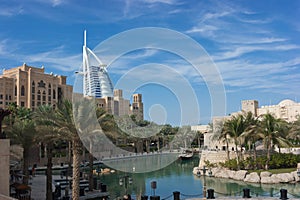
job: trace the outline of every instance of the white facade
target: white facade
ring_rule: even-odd
[[[86,45],[86,30],[84,33],[83,58],[83,72],[79,73],[83,75],[83,90],[84,96],[91,96],[97,98],[109,97],[113,97],[113,85],[108,74],[106,69],[106,65],[102,63],[102,62]]]
[[[276,118],[280,118],[288,122],[292,122],[297,120],[297,118],[300,114],[300,103],[298,103],[288,99],[284,99],[286,100],[282,100],[279,104],[275,105],[271,105],[258,107],[258,102],[255,100],[248,100],[242,101],[242,110],[246,111],[247,112],[249,111],[255,114],[255,116],[258,116],[269,113],[273,114]]]
[[[83,76],[83,97],[91,97],[95,98],[97,106],[102,108],[109,113],[117,116],[136,115],[137,120],[143,120],[143,111],[142,94],[133,94],[134,101],[131,106],[129,100],[123,98],[123,93],[121,89],[114,90],[112,82],[106,69],[106,65],[99,59],[95,53],[86,46],[86,31],[84,31],[83,59],[83,72],[76,72]]]

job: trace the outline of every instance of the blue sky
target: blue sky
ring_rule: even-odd
[[[261,105],[277,104],[285,98],[300,101],[300,73],[300,1],[296,0],[285,1],[279,0],[252,1],[248,0],[223,1],[175,0],[150,0],[122,1],[111,0],[95,1],[47,0],[8,1],[0,0],[0,69],[6,69],[22,65],[25,61],[29,65],[38,67],[45,66],[46,71],[68,76],[68,83],[73,85],[75,78],[74,72],[80,68],[82,60],[83,30],[87,29],[89,49],[93,49],[101,42],[121,32],[136,28],[149,27],[161,27],[177,31],[187,35],[200,44],[212,58],[222,78],[226,94],[226,114],[240,110],[240,101],[246,99],[257,99]],[[110,65],[108,70],[115,85],[125,72],[134,67],[149,63],[158,63],[173,68],[190,83],[197,97],[201,114],[199,122],[195,121],[195,108],[191,107],[186,108],[191,114],[187,119],[191,124],[200,123],[205,124],[210,121],[212,113],[210,95],[203,77],[197,77],[185,61],[177,56],[166,52],[150,49],[144,49],[130,52]],[[174,93],[167,88],[157,84],[142,85],[135,91],[143,94],[145,109],[145,118],[157,121],[180,125],[182,121],[180,113],[179,102]],[[174,78],[173,83],[177,81],[176,77],[161,74],[161,80]],[[147,114],[150,108],[150,116]]]

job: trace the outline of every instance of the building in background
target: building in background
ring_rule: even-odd
[[[284,99],[286,100],[282,100],[279,104],[275,105],[270,105],[258,107],[258,101],[254,100],[246,100],[242,101],[242,110],[246,112],[252,112],[255,116],[259,116],[264,114],[269,113],[273,114],[276,118],[279,118],[284,120],[288,122],[293,122],[297,120],[299,116],[300,112],[300,103],[295,102],[289,99]]]
[[[132,94],[133,101],[131,105],[129,100],[123,98],[123,90],[119,89],[114,90],[112,82],[107,71],[106,66],[91,49],[88,48],[86,44],[86,31],[84,31],[83,57],[83,62],[82,71],[76,73],[83,76],[83,97],[90,97],[95,98],[96,104],[97,106],[102,108],[109,113],[118,116],[122,116],[135,115],[137,121],[144,119],[143,114],[143,109],[142,94]]]
[[[66,84],[67,77],[62,75],[46,74],[44,67],[38,68],[29,66],[24,63],[23,65],[18,67],[6,70],[3,71],[3,75],[0,76],[0,108],[7,108],[10,103],[15,103],[19,106],[29,108],[34,110],[37,106],[49,104],[55,107],[60,100],[65,99],[71,99],[73,90],[72,86]]]

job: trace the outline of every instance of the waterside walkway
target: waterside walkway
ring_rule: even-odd
[[[46,177],[47,176],[38,174],[39,175],[34,176],[30,181],[31,192],[31,196],[32,200],[44,200],[46,197]],[[104,192],[94,191],[92,192],[85,192],[85,195],[80,197],[80,200],[96,198],[102,197],[109,196],[109,194],[108,192]],[[59,180],[61,179],[60,175],[53,175],[53,181],[55,180]],[[64,196],[65,192],[63,189],[61,192],[62,196]],[[53,185],[53,193],[55,189],[55,185]],[[70,189],[69,194],[71,197],[71,191]]]

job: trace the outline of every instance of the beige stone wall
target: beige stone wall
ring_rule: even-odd
[[[16,101],[17,105],[29,108],[35,108],[40,105],[47,104],[55,106],[59,100],[63,99],[71,99],[72,95],[73,87],[70,85],[66,85],[66,76],[62,76],[54,75],[53,73],[47,74],[44,72],[44,68],[39,68],[28,66],[25,64],[22,66],[7,70],[4,70],[3,74],[0,78],[1,87],[0,88],[0,107],[6,108],[8,104]],[[3,98],[1,100],[1,94]],[[5,96],[8,95],[8,98]]]
[[[13,78],[9,78],[1,76],[0,77],[0,108],[5,108],[11,103],[15,102],[14,93],[14,80]]]
[[[257,109],[257,111],[258,115],[267,114],[265,113],[270,113],[279,118],[286,120],[286,121],[291,122],[296,121],[298,116],[300,115],[300,103],[297,103],[291,100],[282,100],[278,105],[262,106],[262,107]]]
[[[9,176],[10,150],[10,141],[7,139],[0,139],[0,169],[1,173],[0,178],[0,194],[2,194],[8,196],[9,196]]]
[[[143,109],[142,94],[133,94],[133,102],[130,109],[131,111],[130,115],[131,114],[136,115],[136,119],[138,120],[142,120],[144,119],[143,115],[144,115]]]
[[[227,159],[227,152],[225,151],[202,151],[201,154],[198,168],[203,168],[203,167],[205,164],[204,160],[205,161],[209,161],[210,163],[214,163],[218,164],[218,163],[222,162],[224,163]],[[235,159],[236,157],[236,153],[232,151],[230,151],[230,159]]]
[[[249,112],[251,112],[255,115],[253,116],[257,116],[258,102],[259,101],[253,100],[244,100],[240,103],[242,103],[242,111]]]

